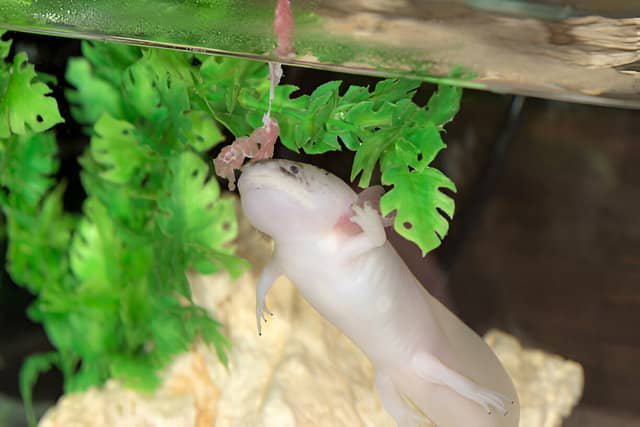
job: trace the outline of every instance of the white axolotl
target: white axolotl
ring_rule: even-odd
[[[387,240],[381,216],[369,203],[359,204],[357,194],[341,180],[328,172],[308,164],[272,159],[249,164],[243,168],[239,183],[242,207],[247,218],[255,227],[273,238],[275,245],[273,257],[264,270],[257,286],[257,319],[259,332],[263,312],[268,311],[264,297],[279,275],[286,275],[315,309],[344,333],[368,356],[376,369],[375,383],[384,406],[400,427],[518,427],[519,403],[512,381],[491,349],[467,326],[425,290]]]

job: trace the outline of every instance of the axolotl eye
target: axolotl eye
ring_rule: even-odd
[[[294,176],[295,176],[299,173],[300,169],[299,167],[295,165],[292,165],[287,168],[286,168],[282,166],[279,168],[281,172],[282,172],[287,175]]]

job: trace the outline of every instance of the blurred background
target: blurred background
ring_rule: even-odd
[[[424,261],[416,246],[395,236],[391,240],[422,282],[480,334],[494,326],[517,336],[525,346],[540,348],[579,362],[585,369],[584,398],[564,426],[639,426],[640,422],[640,293],[640,111],[590,106],[466,90],[458,117],[448,125],[445,140],[450,146],[440,154],[436,162],[458,186],[456,215],[445,243]],[[32,297],[24,290],[13,285],[3,269],[0,285],[0,427],[25,425],[19,403],[18,372],[24,356],[50,348],[42,328],[26,319],[25,311]],[[27,51],[37,70],[58,76],[55,94],[64,117],[70,117],[63,95],[65,87],[64,73],[68,57],[80,55],[80,41],[13,33],[14,49]],[[79,212],[85,195],[79,182],[77,158],[89,141],[78,126],[70,120],[56,127],[62,165],[59,178],[69,182],[65,198],[65,209]],[[341,79],[347,84],[374,84],[377,79],[298,68],[285,68],[285,83],[297,84],[306,94],[325,81]],[[281,148],[277,155],[313,162],[347,179],[352,161],[351,152],[309,157],[297,156]],[[42,376],[34,393],[41,409],[54,402],[62,392],[61,376],[55,372]],[[434,87],[425,84],[414,98],[417,103],[425,103]],[[3,266],[6,244],[2,238],[0,249]]]

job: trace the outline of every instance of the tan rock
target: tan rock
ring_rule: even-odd
[[[485,335],[484,339],[492,348],[513,380],[519,395],[521,406],[521,414],[520,427],[558,427],[562,425],[563,419],[569,415],[581,397],[584,385],[584,375],[582,367],[579,363],[535,349],[524,349],[515,337],[496,330],[491,330]]]
[[[141,395],[125,389],[113,380],[100,389],[94,388],[84,393],[65,396],[44,416],[41,427],[94,427],[113,426],[152,427],[272,427],[341,426],[392,427],[396,424],[383,409],[374,388],[372,366],[360,350],[309,306],[286,279],[281,279],[270,292],[267,302],[276,315],[263,328],[263,336],[257,336],[255,320],[255,278],[248,273],[235,283],[222,274],[211,277],[192,277],[192,290],[195,300],[226,326],[226,333],[233,343],[227,370],[220,364],[214,351],[201,344],[195,344],[192,352],[179,356],[166,370],[162,387],[153,395]],[[523,410],[521,427],[556,427],[575,404],[582,390],[582,370],[578,364],[535,350],[523,350],[515,338],[493,330],[486,338],[514,378]],[[245,224],[241,231],[242,250],[256,267],[262,265],[269,252],[269,243],[258,234],[250,233]]]

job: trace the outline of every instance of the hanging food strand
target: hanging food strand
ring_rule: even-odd
[[[263,118],[263,124],[266,126],[270,119],[271,111],[273,100],[275,96],[275,87],[279,84],[283,74],[282,65],[276,62],[268,62],[269,70],[269,78],[270,84],[268,104],[268,108]]]
[[[271,117],[272,102],[275,97],[275,88],[279,83],[283,75],[281,63],[269,61],[269,78],[270,84],[267,110],[263,117],[263,126],[254,130],[251,135],[238,138],[230,145],[223,148],[217,158],[213,161],[216,174],[228,180],[228,187],[232,192],[235,188],[235,170],[240,169],[247,158],[253,161],[272,158],[276,141],[279,135],[279,123]],[[293,41],[293,33],[294,25],[293,16],[289,0],[278,0],[276,7],[273,27],[277,38],[278,46],[273,52],[276,56],[285,57],[294,56]]]
[[[287,57],[294,56],[293,38],[294,26],[294,22],[290,2],[289,0],[278,0],[275,12],[274,29],[278,42],[278,46],[273,53],[281,57]]]
[[[237,138],[233,143],[223,148],[218,156],[213,162],[215,171],[217,175],[228,180],[228,187],[231,191],[235,190],[235,170],[240,169],[247,157],[253,160],[269,159],[273,157],[274,147],[279,134],[279,126],[276,120],[270,119],[264,126],[256,129],[252,132],[250,136]]]

